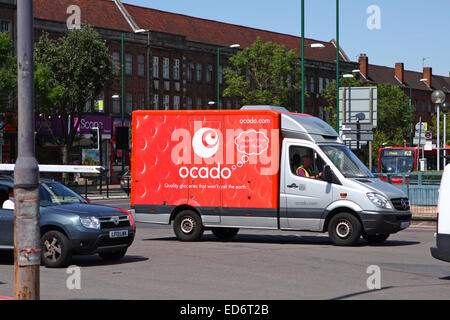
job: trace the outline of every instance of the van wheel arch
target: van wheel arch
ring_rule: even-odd
[[[186,210],[190,210],[193,211],[199,215],[201,219],[201,213],[195,208],[191,206],[187,205],[181,205],[177,207],[172,211],[170,218],[170,223],[172,223],[176,216],[181,212]]]
[[[358,213],[351,209],[346,207],[339,207],[341,208],[336,208],[327,214],[323,228],[323,232],[327,232],[330,220],[336,215],[340,213],[347,213],[351,214],[357,218],[361,224],[362,230],[364,230],[364,226],[362,222],[361,218]]]

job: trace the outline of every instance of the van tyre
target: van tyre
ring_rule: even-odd
[[[233,238],[239,231],[239,229],[237,228],[214,228],[213,227],[212,232],[216,237],[219,240],[223,241],[227,241]]]
[[[344,213],[340,213],[331,218],[329,225],[328,230],[329,235],[334,244],[338,246],[350,246],[356,244],[360,237],[361,236],[362,228],[360,221],[353,215],[349,213],[345,212]]]
[[[178,239],[182,241],[198,241],[203,236],[204,230],[200,216],[195,212],[191,210],[184,210],[175,217],[173,226],[175,234]]]
[[[72,256],[72,249],[69,241],[67,237],[62,233],[58,231],[47,231],[41,238],[41,260],[42,264],[48,267],[53,268],[60,268],[68,266]]]
[[[364,233],[362,235],[365,240],[371,244],[379,244],[387,240],[390,235],[391,234],[386,234],[368,235]]]

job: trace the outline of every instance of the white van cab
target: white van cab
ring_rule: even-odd
[[[439,191],[438,212],[437,231],[437,235],[436,246],[431,247],[431,253],[434,258],[444,261],[450,262],[450,195],[450,164],[446,166],[444,173],[442,177],[441,184]]]

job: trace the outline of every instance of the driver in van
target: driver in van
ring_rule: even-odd
[[[301,158],[301,165],[297,168],[296,172],[297,176],[298,176],[315,179],[319,178],[323,175],[322,174],[321,172],[316,175],[312,175],[311,168],[310,170],[311,162],[311,157],[308,155],[306,155]]]

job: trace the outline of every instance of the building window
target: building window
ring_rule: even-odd
[[[187,109],[192,109],[192,107],[193,101],[191,97],[187,97],[186,101]]]
[[[10,29],[10,23],[11,22],[2,20],[1,22],[0,20],[0,32],[8,32],[12,31]]]
[[[140,111],[141,110],[145,109],[145,95],[143,94],[139,94],[138,97],[137,107]]]
[[[200,83],[201,81],[202,83],[202,64],[198,63],[197,62],[196,69],[196,81]]]
[[[418,111],[418,100],[416,100],[414,102],[416,114]]]
[[[159,109],[159,96],[158,94],[154,94],[153,97],[153,106],[155,110]]]
[[[132,74],[132,55],[130,54],[126,54],[125,57],[125,74],[129,76],[133,75]]]
[[[231,109],[232,108],[232,104],[231,100],[228,100],[226,103],[226,105],[227,109]]]
[[[115,114],[117,114],[121,113],[121,102],[120,98],[113,98],[112,101],[112,112]],[[117,93],[114,95],[120,96]]]
[[[174,96],[173,105],[174,109],[179,110],[180,108],[180,96]]]
[[[170,77],[170,62],[169,58],[164,58],[163,61],[163,78],[165,79],[169,79]]]
[[[153,77],[155,78],[159,78],[159,57],[155,57],[157,56],[153,57]]]
[[[310,79],[310,92],[313,93],[315,92],[315,79],[316,78],[312,77]]]
[[[180,60],[178,59],[174,59],[173,74],[173,79],[176,80],[180,80]]]
[[[113,52],[112,56],[113,62],[113,69],[115,73],[119,74],[120,72],[120,56],[119,52]]]
[[[197,98],[196,101],[196,105],[197,109],[201,109],[203,108],[202,105],[202,100],[201,98]]]
[[[101,92],[94,101],[94,112],[104,112],[104,94],[105,93]]]
[[[221,64],[219,67],[219,84],[222,85],[223,83],[223,67]]]
[[[130,93],[126,93],[126,98],[125,109],[125,113],[127,114],[131,114],[133,109],[133,101],[132,94]]]
[[[170,102],[170,97],[169,95],[165,95],[164,98],[163,102],[163,106],[165,110],[169,110]]]
[[[84,112],[91,112],[92,110],[92,98],[88,98],[85,104],[84,108]]]
[[[186,77],[188,82],[192,82],[194,69],[194,65],[191,61],[190,64],[189,62],[187,68]]]
[[[211,83],[212,81],[213,66],[210,64],[208,64],[207,67],[206,77],[206,81],[207,83]]]
[[[321,92],[324,88],[324,78],[320,77],[319,78],[319,92]]]
[[[143,55],[138,55],[137,59],[138,61],[138,76],[143,77],[145,76],[145,65],[144,60],[145,60]]]
[[[422,102],[422,113],[425,113],[426,109],[426,102],[424,99]]]

